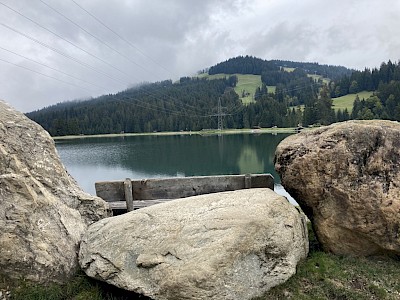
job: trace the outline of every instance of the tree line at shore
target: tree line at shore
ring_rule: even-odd
[[[294,127],[300,124],[306,126],[316,124],[325,125],[350,119],[367,119],[378,118],[394,120],[400,120],[400,64],[391,62],[383,63],[379,69],[354,71],[342,67],[321,65],[312,63],[300,63],[284,61],[264,61],[257,58],[247,56],[229,60],[208,69],[209,74],[226,73],[225,78],[213,79],[194,77],[182,77],[177,83],[170,80],[150,84],[146,84],[114,94],[106,95],[90,100],[65,102],[26,114],[27,116],[43,126],[53,136],[85,134],[101,134],[105,133],[171,131],[212,129],[218,127],[218,120],[222,120],[223,128],[282,127]],[[234,89],[237,81],[236,73],[243,74],[256,74],[261,76],[262,84],[255,92],[253,102],[244,106]],[[364,90],[374,91],[373,95],[367,99],[356,98],[352,111],[344,110],[334,110],[332,97]],[[271,85],[276,87],[274,93],[267,89]],[[336,80],[322,80],[328,76]],[[283,67],[291,68],[290,73]]]

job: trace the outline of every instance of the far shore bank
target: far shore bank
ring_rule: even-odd
[[[259,129],[237,129],[215,130],[188,131],[168,132],[162,132],[140,133],[129,133],[107,134],[85,135],[75,135],[61,136],[57,136],[51,137],[55,140],[75,139],[94,138],[116,137],[139,136],[159,136],[182,135],[214,135],[241,134],[259,134],[268,133],[272,134],[287,133],[295,133],[297,128],[261,128]]]

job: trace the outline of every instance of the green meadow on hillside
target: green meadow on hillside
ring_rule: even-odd
[[[365,99],[366,99],[371,96],[373,92],[363,91],[356,94],[350,94],[343,96],[335,98],[332,98],[333,103],[332,107],[335,111],[342,110],[342,111],[347,108],[348,112],[351,113],[353,108],[353,104],[355,99],[357,95],[359,96],[360,100]],[[295,109],[300,108],[302,112],[304,109],[304,105],[300,105],[298,106],[294,106]]]
[[[356,94],[349,94],[341,97],[333,98],[333,107],[336,111],[340,109],[343,111],[343,110],[347,108],[348,112],[351,113],[353,107],[354,99],[355,101],[357,94],[360,100],[369,98],[373,93],[374,92],[364,91],[363,91]]]
[[[287,72],[292,72],[297,68],[289,67],[283,67],[283,70]]]
[[[330,81],[330,79],[328,78],[324,78],[323,76],[314,74],[308,74],[308,78],[309,77],[313,78],[314,81],[319,81],[317,80],[322,79],[324,83],[328,84]],[[297,68],[289,67],[283,67],[283,70],[287,72],[292,72]]]
[[[243,74],[219,74],[211,75],[205,74],[201,74],[197,77],[203,78],[214,79],[218,79],[231,76],[236,75],[238,79],[238,83],[234,89],[239,96],[243,104],[248,104],[254,102],[254,94],[257,88],[262,86],[261,75]],[[267,86],[268,92],[275,93],[275,86]]]
[[[210,75],[206,73],[202,74],[198,75],[198,77],[203,78],[214,79],[218,79],[231,76],[236,75],[238,79],[238,83],[234,89],[239,96],[243,104],[248,104],[254,102],[254,95],[257,88],[262,86],[261,75],[243,74],[223,74],[225,73]],[[309,74],[308,76],[314,79],[314,81],[319,81],[317,80],[322,79],[324,83],[329,83],[330,79],[324,78],[320,75]],[[276,86],[267,86],[269,93],[275,93]],[[294,68],[283,67],[286,72],[292,72],[296,69]]]
[[[329,78],[324,78],[323,76],[314,74],[309,74],[306,76],[313,78],[314,81],[319,81],[317,80],[322,79],[323,83],[327,84],[331,81],[330,80]]]

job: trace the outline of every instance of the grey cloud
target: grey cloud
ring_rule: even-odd
[[[258,50],[259,52],[274,58],[305,61],[309,59],[309,53],[316,47],[315,32],[308,24],[291,24],[286,21],[278,24],[265,33],[261,35],[261,39],[262,43],[257,43],[257,47],[263,46],[264,52]]]
[[[1,0],[19,11],[122,71],[121,73],[6,9],[0,5],[0,21],[42,41],[114,78],[107,77],[0,26],[0,46],[9,49],[102,87],[95,87],[30,62],[0,50],[0,58],[32,68],[38,71],[84,87],[84,89],[76,88],[19,68],[0,61],[0,98],[7,100],[18,109],[25,112],[62,101],[116,92],[138,82],[161,80],[194,74],[197,70],[205,68],[234,56],[247,54],[269,59],[305,60],[359,68],[378,66],[383,61],[400,59],[398,52],[400,44],[397,37],[400,30],[399,16],[400,4],[397,0],[382,2],[377,0],[327,1],[307,0],[295,3],[291,0],[238,0],[234,1],[190,0],[115,0],[81,0],[77,2],[130,42],[134,48],[100,25],[71,1],[43,0],[106,43],[116,49],[132,61],[127,60],[73,25],[37,0]]]

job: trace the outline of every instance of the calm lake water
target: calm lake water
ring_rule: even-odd
[[[85,191],[95,195],[94,183],[98,181],[121,180],[127,178],[136,179],[212,175],[258,173],[270,173],[274,176],[276,184],[275,191],[291,198],[284,190],[280,184],[279,175],[275,172],[273,162],[275,149],[279,142],[289,135],[287,134],[235,134],[221,136],[213,135],[209,136],[191,135],[119,137],[109,138],[93,138],[62,140],[56,141],[56,146],[61,159],[68,171]],[[294,203],[294,199],[289,199]]]

